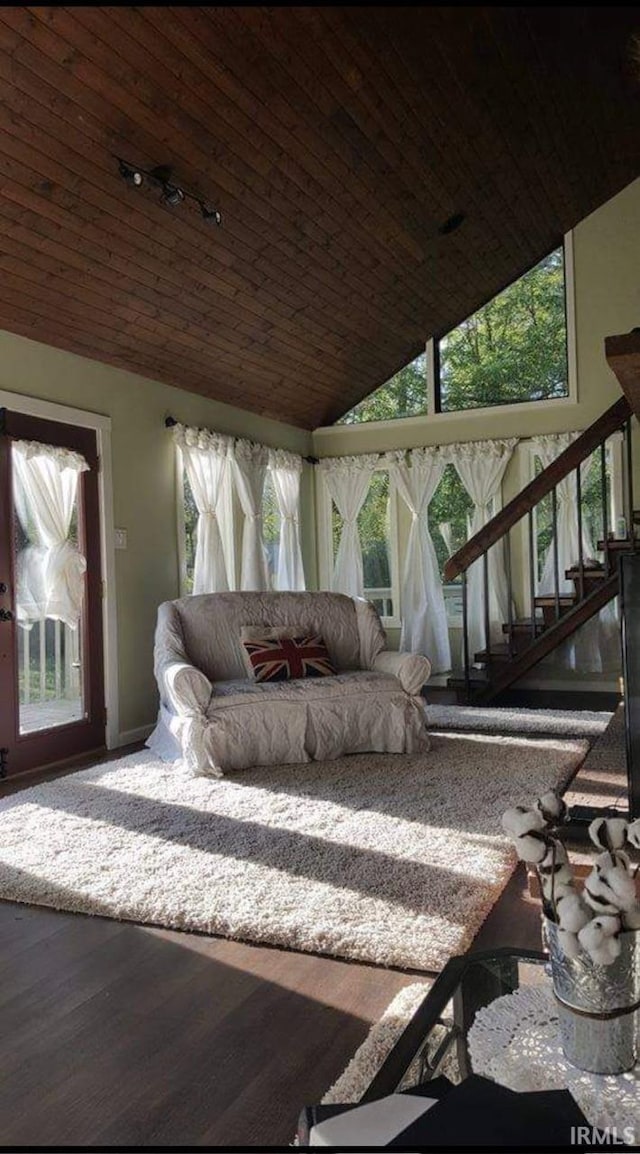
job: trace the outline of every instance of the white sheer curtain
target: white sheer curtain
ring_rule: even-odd
[[[570,669],[598,672],[619,661],[619,644],[617,614],[614,605],[609,604],[556,649],[549,659],[551,663]],[[565,577],[566,570],[578,564],[580,555],[576,474],[574,469],[569,475],[561,480],[556,487],[557,501],[557,523],[558,591],[560,595],[572,594],[576,591],[573,581]],[[579,435],[578,431],[532,438],[530,449],[546,469]],[[543,570],[538,585],[540,595],[555,593],[555,575],[554,542],[552,538],[543,563]],[[589,531],[583,508],[582,525],[582,561],[596,558],[596,548]],[[592,460],[590,456],[580,466],[581,491],[584,491]]]
[[[435,448],[422,448],[411,451],[410,465],[404,453],[388,454],[390,474],[411,514],[411,523],[404,566],[402,590],[402,622],[400,650],[421,653],[429,658],[435,673],[451,669],[451,655],[446,611],[439,569],[428,522],[428,508],[447,464],[440,450]]]
[[[268,461],[268,449],[264,446],[245,440],[237,440],[234,446],[232,460],[233,474],[238,495],[244,516],[242,547],[241,589],[248,591],[263,591],[269,588],[268,564],[263,540],[262,521],[262,507],[264,486]]]
[[[14,502],[18,518],[29,543],[18,555],[16,608],[18,621],[27,628],[32,622],[47,618],[60,620],[72,629],[77,628],[83,602],[86,559],[70,536],[73,514],[76,507],[79,474],[89,469],[87,462],[80,454],[64,448],[34,442],[12,441],[12,466],[14,477]]]
[[[469,537],[475,536],[488,522],[496,511],[495,504],[506,468],[518,439],[503,439],[454,445],[449,449],[450,457],[474,505]],[[471,657],[491,641],[502,641],[502,624],[508,620],[508,593],[502,541],[489,550],[488,562],[489,622],[490,638],[485,640],[485,615],[483,562],[481,558],[471,566],[468,572],[468,596],[469,650]]]
[[[279,590],[305,591],[305,580],[300,542],[299,522],[300,510],[300,492],[302,469],[302,459],[299,455],[283,450],[269,450],[269,465],[280,516],[280,530],[277,571],[275,577],[275,586]]]
[[[229,480],[228,472],[232,439],[222,435],[178,424],[173,427],[174,440],[180,448],[185,468],[198,513],[193,583],[193,594],[226,591],[229,585],[221,525],[224,521],[227,506],[225,488]]]
[[[329,493],[343,521],[343,525],[333,571],[332,590],[354,597],[362,597],[364,592],[363,559],[357,524],[358,515],[366,499],[373,473],[379,459],[376,454],[321,459],[318,466],[326,482]]]

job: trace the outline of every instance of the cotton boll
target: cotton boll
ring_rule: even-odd
[[[583,894],[584,899],[597,914],[616,915],[619,911],[617,895],[606,883],[598,870],[594,868],[587,878],[584,885]]]
[[[621,849],[625,842],[628,825],[625,819],[617,818],[596,818],[589,826],[589,836],[596,847],[605,851]]]
[[[570,958],[578,958],[581,954],[582,950],[577,933],[571,932],[570,930],[559,928],[557,932],[558,942],[564,954]]]
[[[608,869],[617,864],[622,864],[629,872],[631,864],[628,854],[621,850],[617,850],[612,852],[607,851],[599,855],[595,859],[595,865],[600,871]]]
[[[640,849],[640,817],[628,825],[627,830],[627,840],[635,849]]]
[[[596,965],[610,965],[619,955],[621,951],[621,944],[617,935],[620,933],[621,926],[619,918],[603,916],[595,918],[586,925],[578,934],[578,940]]]
[[[523,807],[514,807],[504,812],[502,819],[502,825],[505,832],[510,836],[514,838],[520,837],[533,831],[541,831],[544,827],[544,820],[541,814],[533,810],[528,810]]]
[[[568,857],[567,852],[563,844],[559,841],[555,839],[549,839],[547,852],[541,863],[541,869],[549,870],[555,866],[558,866],[564,863],[568,863]]]
[[[620,909],[629,908],[636,904],[636,890],[635,883],[627,867],[626,855],[618,853],[601,855],[596,864],[596,868],[601,880],[608,888],[612,896],[611,901]],[[601,896],[606,896],[603,891]]]
[[[640,930],[640,905],[637,904],[624,910],[622,914],[622,921],[624,929],[629,930]]]
[[[567,808],[563,799],[554,791],[547,791],[534,803],[534,809],[541,814],[546,826],[556,826],[563,822],[566,816]]]
[[[533,835],[518,836],[514,838],[514,845],[519,859],[531,864],[539,864],[545,856],[546,850],[546,844],[539,834],[537,836]]]
[[[576,935],[592,918],[592,912],[585,904],[576,892],[563,893],[556,898],[556,908],[560,929]]]
[[[557,896],[560,892],[571,888],[573,884],[573,876],[568,865],[566,863],[559,866],[555,872],[543,873],[541,867],[539,867],[541,887],[545,897],[550,900],[555,897],[557,901]]]

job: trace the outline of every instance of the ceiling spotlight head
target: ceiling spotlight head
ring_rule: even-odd
[[[139,187],[143,184],[143,173],[138,169],[133,166],[128,164],[120,159],[119,164],[119,168],[120,174],[127,182]]]
[[[179,205],[185,198],[185,193],[181,188],[166,183],[163,188],[162,198],[165,203],[173,207]]]
[[[221,225],[222,221],[221,213],[218,210],[210,208],[203,202],[199,202],[202,216],[205,221],[211,224]]]

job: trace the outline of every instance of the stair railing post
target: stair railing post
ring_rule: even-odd
[[[487,663],[489,663],[490,639],[490,620],[489,597],[488,564],[488,550],[485,550],[483,557],[483,582],[484,604],[484,622],[485,644],[485,650],[487,657]]]
[[[610,569],[608,510],[607,465],[607,455],[606,442],[603,442],[600,447],[600,470],[601,492],[602,520],[602,537],[604,549],[604,559],[605,571],[608,576]]]
[[[583,546],[582,523],[582,498],[581,475],[581,465],[578,465],[576,472],[576,491],[577,507],[578,529],[578,548],[579,592],[580,600],[584,599],[584,565]]]
[[[634,510],[633,481],[632,437],[631,418],[625,423],[626,463],[626,473],[627,501],[628,506],[627,513],[627,522],[629,539],[634,540],[633,518]]]
[[[468,701],[470,697],[470,672],[469,649],[468,624],[468,598],[467,571],[464,569],[461,575],[462,581],[462,607],[463,629],[463,653],[465,688],[465,693]]]
[[[557,526],[557,489],[555,486],[552,491],[552,532],[554,579],[555,605],[555,615],[557,621],[560,616],[559,567]]]
[[[534,539],[533,510],[529,510],[528,515],[529,560],[529,587],[530,595],[532,639],[535,641],[537,633],[536,626],[536,603],[535,605],[536,591],[535,559],[534,550]]]
[[[509,655],[513,656],[514,644],[513,615],[512,576],[510,530],[508,529],[506,533],[505,544],[505,564],[507,580],[508,602],[508,625]]]

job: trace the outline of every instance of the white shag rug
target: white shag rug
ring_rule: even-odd
[[[436,972],[452,955],[465,950],[513,872],[515,854],[500,830],[503,809],[567,782],[587,751],[587,742],[433,734],[431,751],[421,756],[363,754],[323,763],[251,769],[222,779],[192,778],[181,766],[162,763],[145,751],[24,790],[0,802],[0,898],[264,943],[393,966]]]
[[[476,706],[426,704],[427,728],[437,730],[470,731],[475,733],[518,734],[533,734],[540,733],[546,736],[597,737],[605,731],[613,715],[609,712],[480,707]]]
[[[399,992],[387,1008],[379,1021],[372,1026],[367,1036],[343,1072],[322,1098],[322,1105],[357,1103],[369,1086],[429,990],[431,983],[417,983],[405,987]]]

